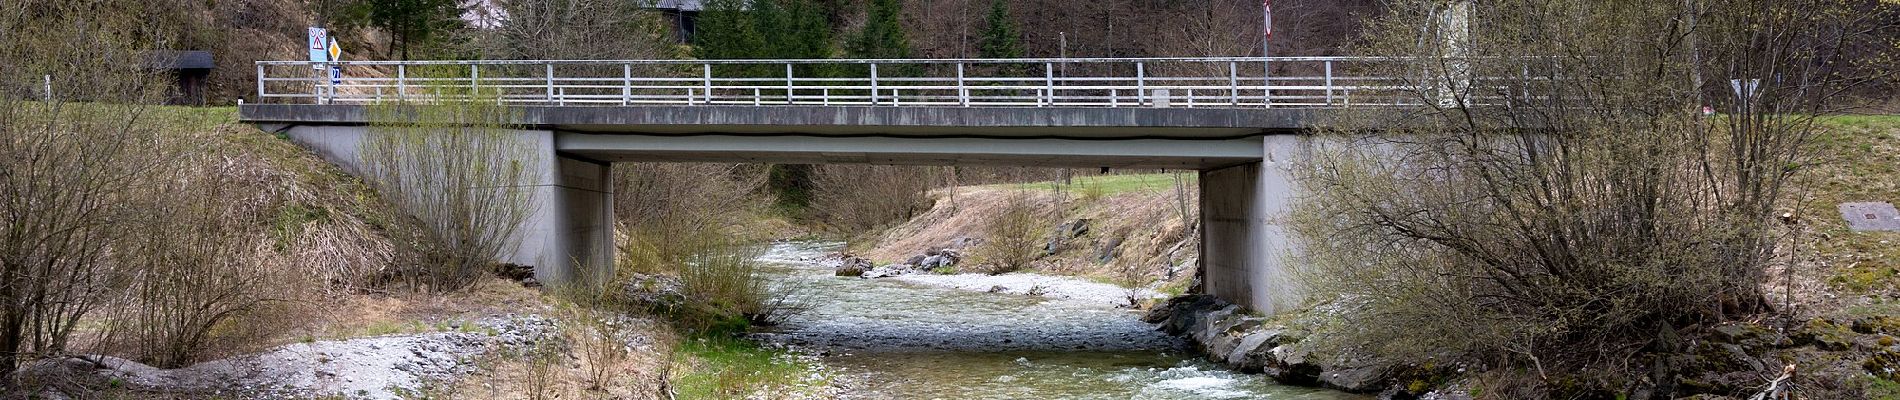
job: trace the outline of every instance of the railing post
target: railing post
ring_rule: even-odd
[[[545,68],[546,82],[545,80],[546,90],[546,101],[553,102],[555,98],[554,77],[553,64],[551,63],[544,64]]]
[[[1237,77],[1237,62],[1229,62],[1230,76],[1230,106],[1238,106],[1238,95],[1239,89]]]
[[[754,94],[754,106],[758,106],[762,104],[762,99],[761,88],[753,88]]]
[[[1119,106],[1119,97],[1118,90],[1114,89],[1110,89],[1110,107],[1115,108]]]
[[[406,99],[406,72],[405,65],[401,64],[397,64],[398,80],[398,92],[396,96],[399,101]]]
[[[1137,62],[1136,67],[1137,77],[1136,75],[1137,91],[1137,101],[1136,106],[1139,107],[1145,106],[1147,102],[1147,92],[1145,89],[1145,63]]]
[[[1272,63],[1269,58],[1263,57],[1263,72],[1262,79],[1263,101],[1263,107],[1272,108],[1271,89],[1271,79],[1272,75],[1271,71]]]
[[[1324,62],[1324,68],[1326,104],[1328,106],[1332,105],[1334,101],[1333,66],[1333,60],[1328,60]]]
[[[969,100],[967,87],[965,83],[965,73],[964,69],[965,65],[961,63],[956,64],[957,80],[957,85],[959,104],[964,107],[969,107]]]
[[[1054,94],[1054,70],[1052,61],[1045,64],[1045,98],[1043,102],[1045,106],[1054,106],[1055,97]]]
[[[794,66],[790,63],[785,63],[786,79],[786,104],[790,105],[794,104]]]
[[[256,66],[256,84],[257,96],[255,100],[257,103],[262,104],[266,103],[265,74],[265,68],[263,64],[259,63]],[[47,92],[50,98],[50,88]],[[50,80],[49,78],[48,86],[50,86]]]
[[[477,64],[471,64],[470,67],[471,74],[470,81],[471,83],[469,95],[471,103],[479,90],[479,69]]]
[[[704,98],[703,105],[711,105],[713,100],[712,87],[712,70],[710,62],[702,65],[703,69],[703,84]]]
[[[872,105],[878,105],[878,92],[879,88],[878,79],[878,64],[870,64],[870,101]]]
[[[623,64],[622,106],[628,106],[631,102],[631,91],[632,83],[631,64]]]

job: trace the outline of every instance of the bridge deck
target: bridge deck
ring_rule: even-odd
[[[555,148],[565,154],[602,161],[757,162],[788,163],[859,163],[925,165],[996,165],[1189,169],[1206,170],[1258,161],[1262,156],[1260,137],[1310,129],[1325,110],[1303,109],[1041,108],[738,106],[670,106],[580,107],[514,106],[514,125],[526,129],[557,132]],[[365,126],[371,122],[365,105],[241,105],[239,119],[254,124],[289,126]]]

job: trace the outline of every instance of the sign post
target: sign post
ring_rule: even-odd
[[[326,29],[318,27],[310,27],[308,30],[308,36],[307,47],[309,50],[309,59],[313,64],[313,69],[321,69],[320,65],[314,63],[323,63],[329,61],[329,52],[328,48],[331,41]]]
[[[1271,61],[1265,59],[1270,56],[1270,40],[1272,33],[1272,23],[1271,0],[1263,0],[1263,29],[1262,46],[1263,68],[1263,80],[1262,84],[1263,94],[1263,103],[1267,107],[1271,108],[1271,95],[1270,91],[1271,81]]]

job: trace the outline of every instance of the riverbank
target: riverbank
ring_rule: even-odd
[[[983,275],[912,275],[878,280],[836,275],[824,256],[837,247],[780,242],[760,258],[777,265],[766,274],[778,285],[800,288],[798,302],[810,308],[777,326],[750,336],[755,340],[818,356],[836,384],[849,388],[839,393],[843,399],[1011,399],[1034,398],[1089,399],[1204,399],[1279,398],[1331,400],[1363,398],[1335,391],[1279,385],[1264,377],[1237,373],[1197,358],[1184,342],[1139,320],[1140,312],[1117,306],[1123,288],[1078,278],[1018,273],[992,277]],[[1050,288],[1036,294],[986,290],[984,285],[1024,283]]]
[[[1180,296],[1156,307],[1145,319],[1192,341],[1207,357],[1242,371],[1262,373],[1284,383],[1321,386],[1397,398],[1507,398],[1536,395],[1499,390],[1530,385],[1556,389],[1551,395],[1615,398],[1743,398],[1776,391],[1812,398],[1900,398],[1900,383],[1894,383],[1900,362],[1895,315],[1900,315],[1900,274],[1893,261],[1900,252],[1900,233],[1850,231],[1835,208],[1840,202],[1900,200],[1900,186],[1893,180],[1900,168],[1900,117],[1823,117],[1821,130],[1808,151],[1817,156],[1796,182],[1805,196],[1787,207],[1782,223],[1797,243],[1783,254],[1790,262],[1771,269],[1763,288],[1775,310],[1722,323],[1683,323],[1656,335],[1660,338],[1610,368],[1584,368],[1552,362],[1529,369],[1485,370],[1486,360],[1461,359],[1453,350],[1427,359],[1379,360],[1354,349],[1325,348],[1306,340],[1334,314],[1354,311],[1342,301],[1323,302],[1267,318],[1204,296]]]

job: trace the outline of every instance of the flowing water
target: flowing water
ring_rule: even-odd
[[[892,399],[1360,399],[1365,397],[1325,390],[1277,385],[1262,376],[1233,373],[1193,356],[1184,343],[1138,321],[1139,314],[1102,302],[961,290],[890,279],[869,280],[833,276],[830,268],[811,261],[835,247],[815,244],[783,243],[774,245],[761,259],[773,265],[768,274],[778,283],[799,288],[798,299],[813,308],[786,321],[774,332],[760,335],[761,339],[805,348],[823,356],[827,367],[842,374],[851,390],[849,398]]]

